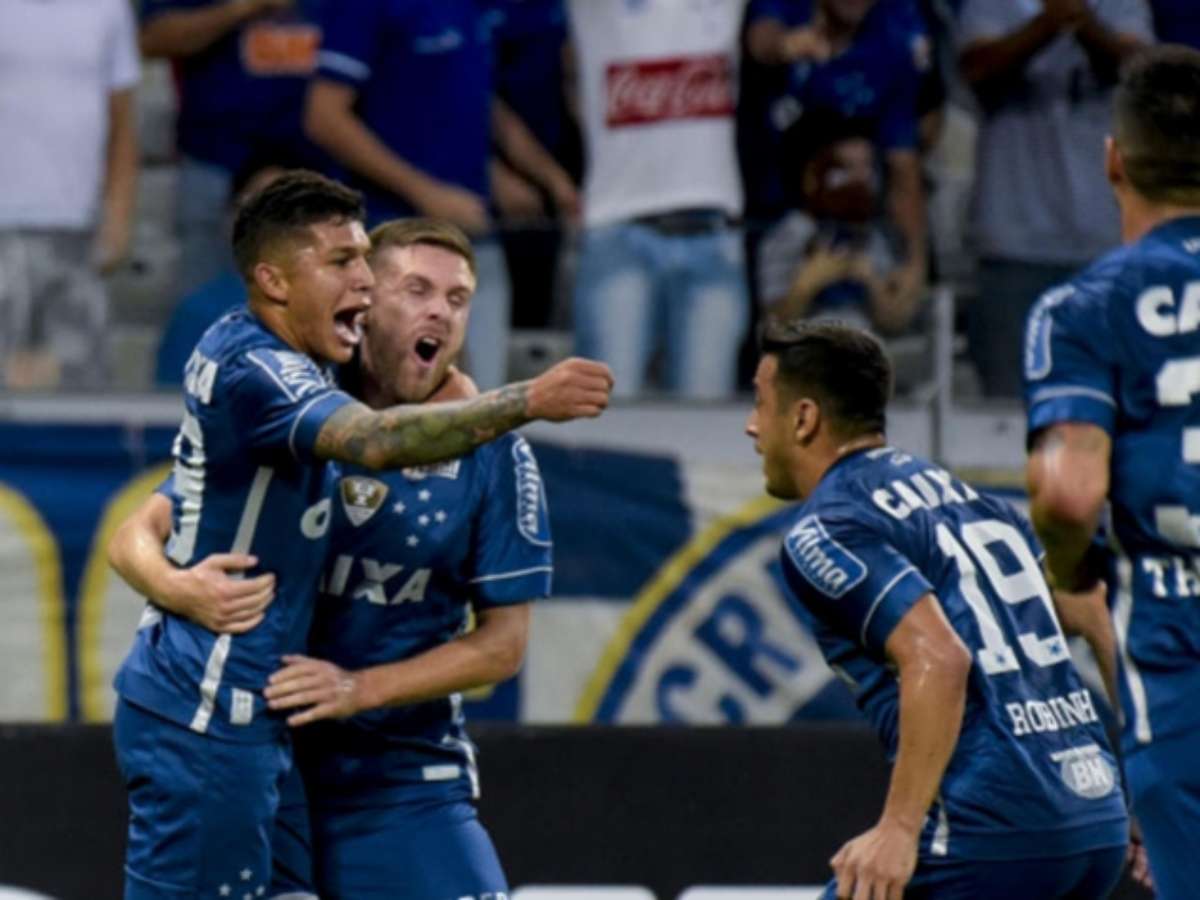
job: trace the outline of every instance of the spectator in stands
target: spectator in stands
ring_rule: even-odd
[[[944,91],[937,76],[926,22],[916,0],[750,0],[745,33],[746,52],[758,69],[757,99],[743,117],[743,163],[757,215],[775,218],[788,209],[782,181],[789,161],[781,156],[788,130],[805,127],[800,117],[815,114],[872,123],[875,146],[886,162],[886,188],[889,215],[904,244],[904,264],[892,272],[893,291],[905,295],[904,305],[914,306],[924,290],[927,274],[927,222],[919,154],[924,130],[926,144],[936,137]]]
[[[839,318],[886,334],[904,331],[916,313],[915,295],[898,293],[890,278],[902,260],[880,217],[879,165],[868,124],[819,117],[806,117],[796,133],[804,135],[804,143],[787,154],[787,172],[796,174],[795,182],[796,209],[774,226],[763,240],[758,260],[760,297],[772,318],[789,321],[807,316]]]
[[[577,274],[574,315],[578,351],[606,361],[614,370],[617,394],[628,396],[641,390],[652,355],[663,344],[663,386],[686,397],[711,398],[729,394],[735,387],[737,353],[749,313],[741,235],[730,223],[741,213],[733,118],[741,0],[716,0],[695,6],[664,0],[571,0],[568,9],[579,74],[583,133],[586,146],[584,233]]]
[[[306,167],[323,168],[325,159],[303,136],[301,116],[306,82],[313,70],[321,33],[314,17],[320,0],[142,0],[140,42],[145,56],[170,58],[175,64],[179,90],[176,144],[180,159],[176,206],[176,225],[181,244],[177,291],[182,297],[232,266],[225,225],[235,177],[253,159],[268,159],[273,154],[299,159]]]
[[[578,131],[567,110],[564,87],[568,46],[564,0],[498,0],[494,6],[497,22],[495,34],[495,74],[497,95],[518,115],[541,144],[577,182],[583,165],[579,157]],[[512,309],[512,326],[519,328],[544,328],[552,321],[557,268],[563,228],[553,201],[536,183],[521,175],[500,155],[491,160],[491,186],[500,222],[501,237],[510,271],[513,295],[520,300]]]
[[[245,303],[247,298],[245,283],[236,266],[230,263],[211,279],[186,296],[176,305],[162,335],[156,357],[155,385],[162,388],[179,387],[183,382],[184,368],[193,350],[206,330],[225,313]],[[262,163],[252,159],[233,182],[233,197],[226,223],[226,235],[231,234],[235,210],[249,197],[267,186],[285,172],[288,167],[271,162]]]
[[[1158,39],[1165,43],[1180,43],[1200,49],[1200,4],[1193,0],[1149,0],[1154,19],[1155,33]]]
[[[489,163],[493,138],[509,166],[550,194],[557,208],[573,215],[579,196],[572,180],[511,109],[494,95],[492,22],[477,0],[344,0],[326,7],[317,75],[309,90],[305,120],[308,133],[350,171],[350,180],[365,192],[370,223],[419,213],[455,223],[474,236],[480,288],[475,297],[467,342],[471,374],[483,389],[499,386],[505,375],[511,301],[508,274],[489,208]]]
[[[67,4],[16,2],[0,4],[0,251],[0,384],[9,387],[102,387],[108,376],[105,337],[109,301],[101,274],[115,267],[128,253],[137,174],[137,149],[134,96],[139,73],[134,24],[127,0],[91,0]],[[70,30],[64,31],[63,17],[71,16]]]
[[[981,110],[972,229],[979,254],[979,295],[968,311],[969,346],[987,396],[1017,398],[1021,390],[1020,350],[1026,313],[1043,291],[1070,278],[1080,266],[1119,243],[1119,216],[1106,186],[1102,148],[1109,128],[1111,100],[1121,62],[1151,37],[1148,10],[1142,0],[1040,0],[1040,4],[1012,0],[966,0],[960,19],[960,66],[978,98]]]

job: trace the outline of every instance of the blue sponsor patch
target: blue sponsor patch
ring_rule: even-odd
[[[785,547],[790,558],[800,573],[818,590],[830,598],[839,599],[867,576],[867,568],[862,561],[830,536],[817,516],[811,515],[803,518],[794,526],[785,539]]]
[[[1051,337],[1053,322],[1052,312],[1054,308],[1076,292],[1072,285],[1065,285],[1048,291],[1037,301],[1029,315],[1026,328],[1024,354],[1024,368],[1026,378],[1031,381],[1039,380],[1049,375],[1052,368]]]

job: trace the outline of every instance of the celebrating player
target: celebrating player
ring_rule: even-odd
[[[286,720],[267,709],[261,691],[283,655],[303,650],[312,617],[314,590],[324,561],[334,500],[332,458],[372,469],[425,464],[454,457],[532,418],[561,419],[598,414],[606,403],[611,379],[603,365],[570,360],[537,379],[467,401],[431,407],[369,408],[333,386],[320,365],[349,360],[361,337],[361,322],[374,280],[365,258],[368,247],[359,195],[310,172],[285,175],[247,202],[235,222],[234,251],[249,291],[248,309],[229,314],[206,333],[189,361],[185,377],[186,415],[175,444],[174,498],[167,556],[145,570],[121,566],[135,587],[153,596],[154,577],[179,580],[190,589],[217,578],[224,568],[275,573],[250,579],[232,604],[234,621],[261,626],[220,633],[162,608],[148,606],[131,652],[118,674],[114,738],[131,805],[125,898],[213,896],[265,892],[271,865],[270,836],[277,810],[279,782],[292,765]]]
[[[831,861],[836,877],[824,896],[859,900],[970,897],[974,900],[1101,898],[1116,884],[1123,863],[1128,823],[1114,761],[1089,693],[1074,670],[1040,566],[1036,541],[1028,525],[1006,504],[980,494],[942,469],[885,445],[885,412],[892,372],[880,345],[868,333],[836,323],[812,323],[768,334],[755,380],[756,402],[746,427],[763,459],[767,491],[776,497],[804,500],[784,541],[782,564],[796,613],[810,621],[827,662],[851,684],[858,705],[874,725],[894,762],[883,814],[873,828],[843,845]]]
[[[1127,69],[1116,94],[1114,136],[1107,142],[1107,172],[1120,208],[1125,246],[1104,258],[1069,283],[1045,294],[1030,314],[1025,345],[1026,400],[1031,448],[1028,471],[1034,521],[1047,550],[1047,566],[1054,583],[1077,593],[1062,614],[1078,621],[1106,671],[1119,667],[1125,771],[1135,816],[1140,822],[1159,899],[1195,898],[1200,884],[1200,766],[1200,575],[1197,568],[1200,526],[1200,320],[1200,53],[1175,46],[1145,50]],[[1092,542],[1106,498],[1112,502],[1112,535],[1118,548],[1112,621],[1095,585],[1102,571]]]

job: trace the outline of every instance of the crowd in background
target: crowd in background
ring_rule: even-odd
[[[1122,61],[1154,39],[1200,45],[1200,5],[1190,0],[162,0],[11,0],[0,7],[0,366],[7,389],[175,385],[193,344],[209,323],[245,296],[227,244],[236,201],[284,168],[303,166],[330,173],[365,192],[371,224],[414,213],[448,219],[473,235],[480,274],[468,338],[469,368],[485,388],[518,374],[513,352],[527,343],[545,357],[573,349],[611,364],[620,396],[659,390],[699,400],[729,396],[743,383],[754,327],[765,317],[834,316],[863,323],[889,338],[923,333],[931,282],[954,279],[977,389],[988,397],[1016,397],[1023,318],[1038,295],[1120,241],[1102,164],[1111,93]],[[138,176],[151,142],[137,127],[142,60],[170,61],[174,128],[165,181]],[[971,199],[962,215],[936,199],[954,185],[946,150],[964,120],[975,131]],[[174,202],[163,226],[170,239],[138,249],[139,219],[168,190]],[[152,302],[135,290],[139,275],[163,271],[160,257],[171,259]],[[121,345],[122,318],[138,321],[153,340]],[[131,292],[154,313],[129,310]]]

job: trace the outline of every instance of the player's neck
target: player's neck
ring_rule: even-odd
[[[860,435],[845,441],[832,441],[827,444],[825,452],[807,458],[813,463],[805,467],[802,456],[799,470],[795,472],[795,483],[801,488],[801,497],[807,497],[834,466],[848,456],[861,451],[886,446],[886,437],[881,431],[868,434]]]
[[[1131,197],[1123,204],[1121,212],[1122,228],[1122,238],[1125,244],[1131,244],[1141,240],[1147,234],[1161,225],[1173,220],[1186,217],[1200,216],[1200,207],[1179,206],[1164,204],[1155,204],[1138,197]]]
[[[255,300],[252,293],[248,306],[251,313],[272,333],[291,348],[301,353],[309,353],[290,326],[284,311],[286,308],[265,300]]]

